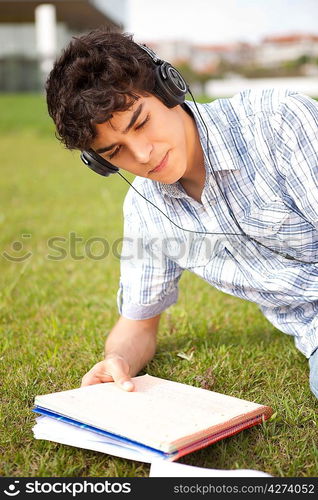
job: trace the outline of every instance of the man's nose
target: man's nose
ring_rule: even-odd
[[[150,160],[153,147],[152,143],[146,139],[140,139],[142,140],[137,139],[139,140],[135,140],[133,144],[131,145],[132,153],[136,161],[136,162],[144,164],[149,163]]]

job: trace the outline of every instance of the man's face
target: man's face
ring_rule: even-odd
[[[155,96],[140,97],[128,110],[114,113],[112,118],[104,123],[96,125],[97,135],[92,144],[92,149],[114,165],[135,175],[168,184],[174,183],[182,177],[192,166],[193,161],[192,156],[194,136],[192,118],[179,106],[168,108]]]

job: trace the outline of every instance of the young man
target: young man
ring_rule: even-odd
[[[97,30],[72,41],[55,64],[47,83],[47,99],[49,112],[55,123],[60,138],[69,149],[87,150],[97,159],[101,157],[112,165],[137,176],[125,199],[124,208],[125,233],[122,253],[120,289],[118,295],[119,319],[106,339],[104,360],[99,362],[83,377],[82,385],[114,381],[127,391],[134,389],[131,379],[155,356],[156,338],[161,313],[177,300],[178,282],[184,269],[190,270],[220,290],[257,303],[266,317],[283,332],[294,336],[296,347],[309,359],[311,391],[318,396],[318,103],[309,97],[287,90],[245,91],[233,97],[202,105],[187,101],[182,104],[173,104],[164,97],[158,84],[158,66],[151,56],[129,36]]]

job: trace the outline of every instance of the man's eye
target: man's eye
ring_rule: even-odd
[[[136,126],[135,130],[139,130],[144,127],[147,122],[149,121],[150,117],[148,114],[147,116],[143,122],[137,126]]]
[[[120,146],[118,146],[112,153],[108,155],[108,158],[111,159],[115,157],[118,153],[120,149]]]
[[[147,116],[144,121],[135,127],[135,130],[139,130],[143,128],[149,120],[150,119],[150,115],[147,115]],[[118,146],[113,152],[108,155],[108,159],[110,160],[116,156],[119,152],[121,148],[121,146]]]

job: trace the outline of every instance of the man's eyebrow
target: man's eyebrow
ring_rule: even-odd
[[[143,104],[140,104],[136,110],[135,110],[127,127],[126,128],[123,132],[125,135],[135,123],[137,120],[143,108]]]
[[[108,151],[112,150],[116,145],[117,144],[111,144],[111,145],[103,147],[104,148],[95,149],[95,152],[99,154],[101,154]]]
[[[125,134],[130,130],[137,120],[142,111],[143,107],[143,104],[140,104],[136,110],[134,112],[128,125],[123,132]],[[100,154],[111,150],[112,149],[116,146],[116,144],[112,144],[99,149],[94,150],[96,151],[95,152]]]

